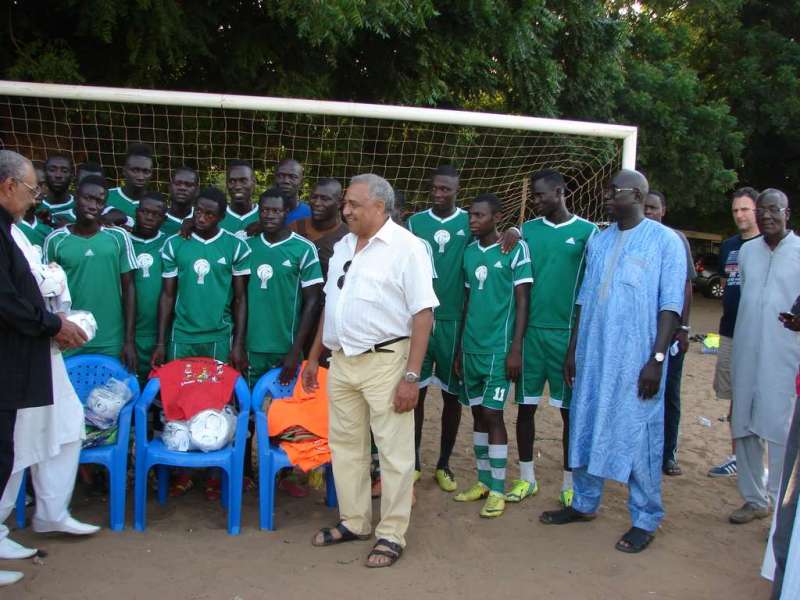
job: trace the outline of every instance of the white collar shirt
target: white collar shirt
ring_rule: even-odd
[[[383,342],[411,335],[412,316],[423,310],[440,305],[433,289],[431,261],[421,240],[389,219],[359,253],[355,253],[357,238],[355,234],[349,233],[335,244],[329,265],[327,281],[324,290],[326,296],[323,341],[324,345],[332,350],[341,350],[348,356],[360,354]],[[349,260],[350,264],[341,289],[337,285]]]

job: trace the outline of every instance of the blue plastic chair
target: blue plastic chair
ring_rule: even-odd
[[[104,384],[112,377],[126,382],[132,393],[132,397],[119,413],[117,441],[112,444],[83,449],[80,455],[80,464],[100,464],[107,468],[109,475],[110,529],[117,531],[124,529],[127,486],[127,467],[132,413],[134,405],[139,396],[140,387],[134,374],[129,373],[119,361],[108,356],[87,354],[69,357],[64,361],[71,383],[84,406],[91,391],[96,387]]]
[[[236,535],[240,534],[244,455],[250,410],[250,396],[249,389],[243,378],[238,377],[234,390],[239,410],[234,441],[225,448],[211,452],[181,452],[168,450],[160,438],[147,439],[147,414],[149,407],[160,391],[160,382],[158,378],[150,379],[135,408],[135,433],[136,451],[134,528],[142,532],[146,525],[146,508],[148,488],[148,474],[151,468],[156,467],[158,486],[158,500],[163,506],[167,499],[169,483],[169,467],[220,468],[223,472],[221,502],[228,510],[228,534]]]
[[[281,469],[293,466],[284,450],[280,446],[269,441],[267,416],[264,410],[264,400],[267,395],[273,400],[290,397],[293,391],[296,379],[284,386],[279,381],[279,376],[282,369],[278,367],[269,371],[257,381],[252,394],[252,400],[256,421],[256,430],[258,438],[259,498],[259,523],[260,529],[274,530],[274,508],[276,485],[276,476]],[[338,504],[331,465],[328,462],[325,466],[326,494],[326,505],[333,508]]]

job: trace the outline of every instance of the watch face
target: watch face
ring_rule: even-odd
[[[654,354],[654,359],[658,362],[660,363],[664,361],[665,360],[665,356],[664,354],[659,352]]]

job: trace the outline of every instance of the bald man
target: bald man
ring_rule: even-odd
[[[285,221],[287,225],[297,220],[307,218],[311,216],[311,210],[308,204],[301,202],[299,197],[302,190],[304,171],[302,165],[297,161],[291,158],[288,158],[281,161],[277,167],[274,178],[274,185],[289,195],[291,199],[287,208],[289,209]]]
[[[606,197],[607,210],[614,223],[587,243],[586,270],[577,301],[576,317],[564,368],[565,383],[573,389],[570,419],[569,465],[573,470],[574,496],[572,506],[541,514],[542,523],[559,525],[594,519],[599,508],[606,478],[628,485],[632,526],[616,544],[617,551],[639,553],[649,545],[664,515],[661,497],[661,472],[664,432],[664,406],[665,360],[683,309],[686,274],[686,250],[674,231],[644,216],[644,204],[650,188],[645,177],[636,171],[622,170],[611,180]]]
[[[756,198],[756,220],[763,237],[743,246],[739,253],[739,271],[741,279],[741,295],[733,341],[732,362],[732,387],[733,397],[731,426],[736,452],[738,473],[737,482],[744,504],[730,515],[729,521],[739,524],[766,517],[777,499],[783,466],[785,447],[796,399],[794,383],[797,366],[800,362],[800,346],[795,333],[783,327],[780,317],[792,311],[793,302],[800,293],[800,239],[787,226],[790,211],[786,195],[778,189],[766,189]],[[764,484],[764,447],[768,450],[769,480]]]

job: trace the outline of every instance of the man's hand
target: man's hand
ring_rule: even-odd
[[[58,333],[54,336],[54,340],[61,350],[77,348],[82,346],[88,341],[88,337],[81,327],[69,320],[61,313],[57,315],[61,321],[61,328]]]
[[[297,372],[297,368],[300,361],[298,355],[293,352],[289,352],[284,358],[281,372],[279,376],[279,383],[283,385],[289,384],[294,378]]]
[[[500,238],[501,250],[502,254],[508,254],[514,247],[521,238],[518,228],[510,228],[502,233]]]
[[[506,370],[507,378],[516,382],[521,372],[522,366],[522,358],[520,350],[515,348],[513,344],[507,356],[506,365]]]
[[[180,236],[185,239],[189,239],[194,230],[194,223],[192,219],[186,218],[182,223],[179,232]]]
[[[138,358],[134,341],[126,341],[123,345],[121,353],[121,363],[132,373],[137,373],[138,363]]]
[[[230,355],[230,362],[231,366],[243,375],[247,374],[249,363],[246,351],[244,349],[241,345],[234,345],[231,350]]]
[[[165,344],[157,344],[154,349],[151,359],[151,368],[156,369],[164,364],[166,355],[165,350]]]
[[[301,378],[303,388],[306,393],[310,393],[316,391],[319,387],[317,375],[318,373],[319,363],[315,360],[308,360],[304,369],[303,370]]]
[[[461,352],[460,351],[455,354],[453,365],[453,370],[456,375],[459,379],[463,379],[463,375],[462,360]]]
[[[638,389],[639,397],[644,400],[650,399],[658,393],[661,381],[663,369],[663,363],[659,363],[651,358],[641,370],[638,382]]]
[[[256,221],[246,226],[245,231],[246,235],[249,237],[257,236],[263,232],[263,229],[259,221]]]
[[[53,227],[51,219],[51,215],[50,211],[46,208],[41,205],[35,212],[36,218],[43,223],[51,227]]]
[[[573,388],[575,379],[576,371],[575,353],[574,349],[569,349],[566,355],[563,367],[563,374],[564,382],[569,388]]]
[[[419,387],[417,383],[410,383],[402,379],[399,383],[396,390],[393,404],[395,412],[400,413],[404,413],[413,410],[416,406],[418,399],[419,391]]]
[[[800,332],[800,315],[788,313],[780,313],[779,320],[783,323],[784,327],[792,331],[796,332]]]
[[[683,329],[678,329],[674,336],[674,340],[678,342],[678,348],[681,353],[687,353],[689,346],[689,332]]]

